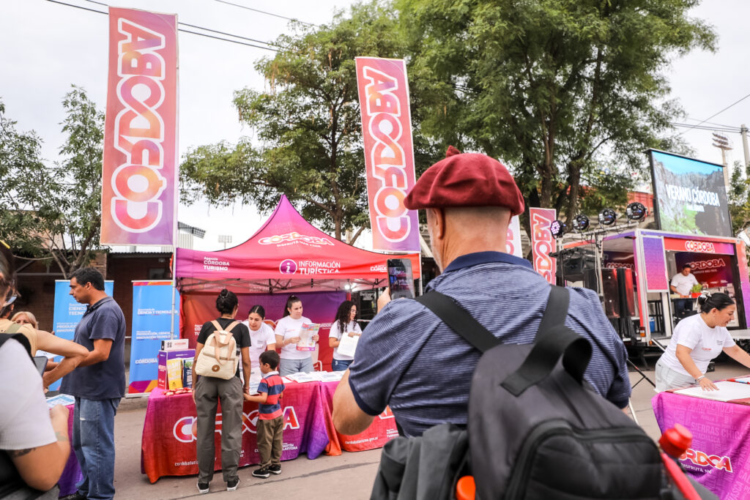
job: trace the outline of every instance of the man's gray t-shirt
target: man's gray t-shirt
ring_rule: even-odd
[[[417,301],[401,299],[390,302],[367,327],[359,341],[354,362],[351,366],[349,382],[357,404],[365,413],[375,416],[389,406],[407,435],[419,435],[432,426],[446,422],[464,426],[467,421],[469,392],[472,375],[481,354]],[[498,252],[482,252],[458,257],[443,273],[429,284],[426,291],[435,290],[453,298],[487,329],[507,344],[528,344],[533,342],[548,300],[550,286],[543,277],[532,269],[528,261]],[[596,294],[589,290],[570,288],[570,304],[566,325],[592,343],[594,353],[584,377],[597,392],[621,408],[626,406],[631,390],[626,364],[625,346],[605,316]]]
[[[88,307],[75,331],[74,341],[84,346],[90,351],[94,351],[94,340],[107,339],[112,341],[109,358],[105,361],[86,367],[79,367],[63,378],[60,392],[85,399],[94,400],[116,399],[124,397],[126,384],[124,362],[124,351],[126,324],[124,315],[115,301],[110,297],[105,297],[93,305]]]

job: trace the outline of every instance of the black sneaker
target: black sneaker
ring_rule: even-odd
[[[62,499],[60,500],[88,500],[86,499],[88,498],[77,491],[73,494],[62,497]]]
[[[268,467],[268,471],[273,474],[277,475],[281,474],[281,465],[272,465]]]
[[[260,468],[254,471],[253,471],[252,475],[255,477],[262,478],[266,478],[270,477],[270,473],[268,468]]]
[[[197,485],[198,490],[200,494],[205,494],[209,493],[209,483],[202,483],[198,482]]]
[[[228,482],[227,483],[227,491],[235,491],[238,487],[240,480],[241,479],[237,478]]]

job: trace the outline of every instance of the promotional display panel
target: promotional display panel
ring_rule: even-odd
[[[374,250],[391,251],[420,251],[418,219],[417,211],[409,211],[404,204],[404,199],[416,183],[414,163],[408,82],[406,74],[406,65],[404,60],[362,57],[356,58],[357,76],[364,142],[368,197]]]
[[[650,292],[669,292],[669,281],[667,275],[664,240],[656,237],[643,237],[642,241],[645,264],[646,290]]]
[[[555,242],[550,231],[550,225],[556,218],[556,210],[552,209],[530,208],[531,226],[531,231],[532,235],[531,239],[534,269],[545,277],[549,283],[555,284],[556,280],[555,276],[556,272],[556,259],[552,258],[549,254],[555,251]]]
[[[177,170],[177,16],[110,7],[109,72],[103,164],[101,244],[154,245],[172,245],[176,214]]]
[[[679,272],[687,263],[692,267],[691,272],[700,283],[710,288],[721,287],[726,287],[733,284],[732,269],[732,257],[724,255],[708,255],[685,253],[677,253],[675,256],[676,268]]]
[[[723,166],[656,151],[650,151],[653,174],[655,199],[658,221],[661,230],[686,234],[709,235],[731,237],[732,234]]]
[[[322,361],[326,370],[330,370],[333,352],[329,346],[328,337],[331,325],[335,321],[338,308],[342,302],[346,300],[346,292],[313,292],[296,294],[302,302],[303,308],[303,316],[308,318],[314,323],[320,324],[318,361]],[[219,315],[215,306],[217,294],[195,293],[181,295],[181,337],[189,339],[191,348],[195,348],[195,343],[203,323],[216,319]],[[283,317],[287,299],[290,294],[237,294],[239,301],[239,308],[236,320],[246,321],[248,312],[253,305],[262,305],[266,312],[265,322],[275,329],[276,322]]]
[[[56,280],[55,285],[55,293],[53,323],[53,331],[55,335],[61,338],[72,341],[74,339],[75,329],[81,319],[87,308],[87,304],[79,304],[70,294],[70,280]],[[114,285],[112,281],[105,281],[105,292],[108,296],[112,297]],[[62,381],[57,381],[49,387],[50,391],[57,391]],[[57,356],[54,361],[60,361],[63,357]]]
[[[135,281],[133,285],[133,302],[130,364],[128,394],[149,393],[157,385],[158,375],[158,354],[160,350],[162,341],[171,339],[172,283],[163,281]],[[175,312],[174,338],[179,337],[179,309],[180,299],[177,291],[175,306]]]

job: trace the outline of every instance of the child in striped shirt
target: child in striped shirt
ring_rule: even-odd
[[[284,418],[280,402],[285,386],[277,370],[281,358],[276,351],[264,351],[259,357],[260,367],[263,378],[258,387],[258,395],[252,396],[244,393],[245,400],[259,403],[259,417],[257,423],[257,443],[261,458],[260,468],[253,472],[253,477],[268,478],[272,472],[277,475],[281,473],[280,459],[282,455]]]

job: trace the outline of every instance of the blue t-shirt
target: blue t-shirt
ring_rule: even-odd
[[[372,321],[359,341],[355,360],[350,368],[349,382],[358,406],[369,415],[379,415],[388,405],[408,436],[420,435],[432,426],[447,422],[464,426],[467,422],[469,393],[473,372],[481,354],[417,301],[401,299],[390,302]],[[550,292],[550,286],[544,278],[532,269],[528,261],[499,252],[482,252],[462,256],[451,263],[442,274],[429,284],[426,291],[435,290],[453,298],[487,329],[507,344],[528,344],[534,341]],[[595,293],[586,289],[570,288],[570,304],[566,325],[592,343],[594,353],[584,377],[597,392],[621,408],[626,406],[631,390],[626,364],[625,346],[607,319]]]
[[[64,377],[59,392],[86,399],[99,400],[121,398],[125,396],[125,384],[124,349],[126,325],[124,315],[115,300],[109,296],[88,307],[75,331],[74,341],[93,352],[94,346],[94,340],[105,339],[113,340],[108,360],[86,367],[79,367]]]

